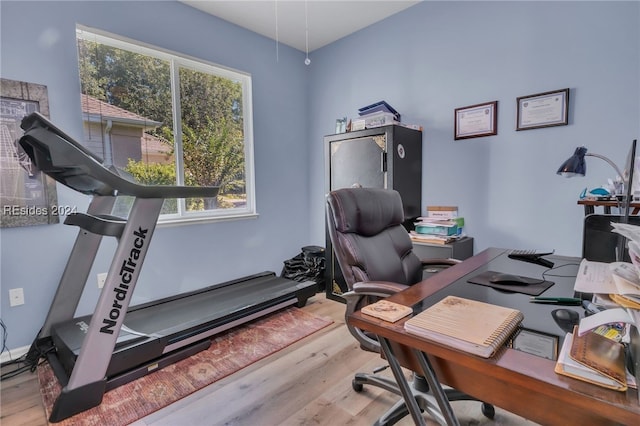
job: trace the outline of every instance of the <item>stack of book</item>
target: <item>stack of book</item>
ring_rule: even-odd
[[[351,124],[351,131],[362,130],[366,128],[371,128],[394,124],[400,124],[400,115],[397,111],[384,101],[380,101],[359,109],[359,118],[353,120]]]
[[[401,122],[401,115],[385,101],[380,101],[373,104],[363,107],[358,110],[359,117],[351,121],[351,131],[362,130],[366,128],[372,128],[389,125],[398,125],[416,130],[422,131],[422,125],[406,124]]]
[[[383,100],[367,106],[363,107],[358,110],[359,116],[364,117],[369,116],[373,114],[380,113],[384,113],[391,114],[393,120],[397,122],[401,122],[401,117],[399,113],[392,107],[388,103]]]
[[[414,224],[414,230],[409,232],[411,239],[416,242],[423,242],[439,244],[446,244],[456,240],[463,236],[464,218],[460,217],[445,219],[438,217],[428,217],[419,217]]]

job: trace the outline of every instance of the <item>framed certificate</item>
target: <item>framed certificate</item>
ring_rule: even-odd
[[[541,93],[517,98],[517,123],[516,130],[521,130],[564,125],[568,125],[569,88],[560,90]]]
[[[455,140],[495,135],[497,134],[497,105],[498,101],[491,102],[464,107],[455,109],[454,134]]]
[[[521,328],[511,341],[511,347],[517,350],[552,360],[557,360],[559,337],[551,334],[525,328]]]

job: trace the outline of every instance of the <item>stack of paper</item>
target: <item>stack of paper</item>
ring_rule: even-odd
[[[442,236],[438,235],[422,234],[418,233],[415,231],[410,231],[409,235],[412,241],[418,243],[437,244],[442,245],[451,243],[459,239],[460,239],[465,235]]]
[[[617,351],[611,349],[629,341],[630,327],[640,328],[640,226],[611,222],[613,232],[619,233],[627,239],[631,263],[625,262],[606,263],[583,260],[580,265],[574,288],[576,292],[590,293],[594,295],[593,302],[608,309],[581,319],[578,329],[565,340],[591,338],[596,335],[605,339],[595,346],[601,349],[609,346],[610,348],[601,354],[611,362]],[[572,366],[572,357],[561,353],[557,373],[568,375],[568,371],[578,375],[583,380],[588,381],[592,380],[602,386],[623,390],[627,385],[635,387],[638,375],[634,378],[627,374],[626,382],[618,377],[612,383],[611,371],[606,371],[603,378],[602,370],[595,376],[574,369],[580,366]],[[564,345],[572,345],[566,341]],[[585,376],[589,376],[590,380],[586,380]]]
[[[623,308],[640,309],[640,272],[637,266],[626,262],[616,262],[610,263],[596,262],[583,259],[580,265],[576,279],[575,290],[579,292],[599,294],[606,297],[600,296],[600,300],[611,300]]]

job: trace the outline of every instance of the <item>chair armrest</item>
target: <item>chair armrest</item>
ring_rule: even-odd
[[[450,258],[431,258],[429,259],[421,259],[421,264],[422,262],[423,267],[430,266],[439,266],[446,267],[453,266],[457,264],[462,262],[461,260]]]
[[[393,282],[377,281],[370,282],[359,282],[354,284],[352,291],[342,294],[342,296],[346,301],[345,322],[349,331],[358,341],[363,349],[373,352],[380,352],[380,347],[379,343],[376,339],[357,328],[350,325],[347,318],[354,312],[367,304],[372,303],[376,300],[385,298],[409,287],[409,286]]]
[[[432,258],[430,259],[421,259],[423,273],[433,274],[441,271],[457,264],[461,262],[460,260],[449,258]]]
[[[373,296],[378,295],[382,297],[389,296],[405,289],[409,287],[409,286],[393,282],[383,281],[371,281],[369,282],[359,282],[354,284],[352,292],[361,295],[371,295]]]

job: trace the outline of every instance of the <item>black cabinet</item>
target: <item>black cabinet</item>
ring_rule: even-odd
[[[422,132],[398,125],[392,125],[376,128],[325,136],[325,178],[326,192],[336,189],[355,186],[387,188],[397,190],[400,194],[403,202],[405,217],[408,223],[421,214],[422,172]],[[333,251],[328,233],[326,233],[326,258],[325,287],[328,298],[343,301],[339,295],[348,290]]]

